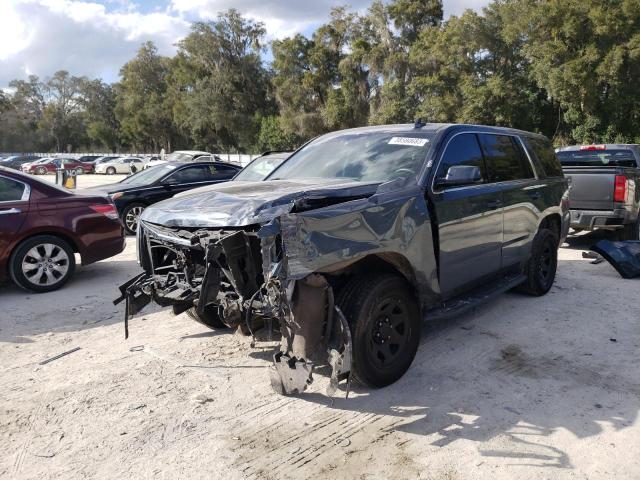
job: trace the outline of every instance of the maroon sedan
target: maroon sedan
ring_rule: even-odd
[[[22,288],[36,292],[46,292],[59,288],[73,275],[75,268],[75,253],[79,253],[83,266],[115,255],[123,251],[125,244],[124,230],[113,202],[108,196],[92,193],[85,194],[64,189],[12,170],[0,167],[0,281],[11,279]]]
[[[37,161],[24,167],[23,171],[30,174],[43,175],[49,173],[55,173],[57,169],[64,165],[64,168],[70,170],[76,170],[77,174],[92,173],[94,169],[94,165],[89,163],[80,162],[73,159],[66,159],[52,158],[47,161],[39,162]]]

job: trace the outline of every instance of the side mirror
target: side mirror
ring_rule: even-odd
[[[438,187],[464,186],[478,183],[482,181],[482,175],[480,170],[477,166],[461,165],[454,165],[449,168],[445,177],[436,178],[435,186]]]

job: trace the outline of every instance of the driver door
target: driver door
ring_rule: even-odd
[[[476,133],[460,133],[450,138],[440,159],[436,173],[434,184],[434,204],[439,230],[439,276],[441,291],[444,297],[451,297],[478,284],[500,270],[503,232],[503,218],[502,195],[499,187],[488,182],[487,170]],[[479,167],[482,178],[472,185],[436,187],[437,179],[446,177],[451,166],[462,166]]]

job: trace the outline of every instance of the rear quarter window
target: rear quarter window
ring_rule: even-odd
[[[545,139],[536,138],[522,137],[525,143],[530,152],[533,152],[547,177],[554,177],[563,176],[561,165],[556,155],[551,142]]]
[[[21,183],[4,177],[0,177],[0,202],[18,201],[21,200],[25,190],[25,185]]]

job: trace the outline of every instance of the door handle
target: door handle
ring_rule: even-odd
[[[490,210],[494,210],[499,208],[502,206],[502,202],[499,200],[493,200],[495,201],[490,201],[486,203],[486,207]]]
[[[0,215],[4,215],[21,213],[21,210],[17,208],[10,208],[12,209],[0,210]]]

